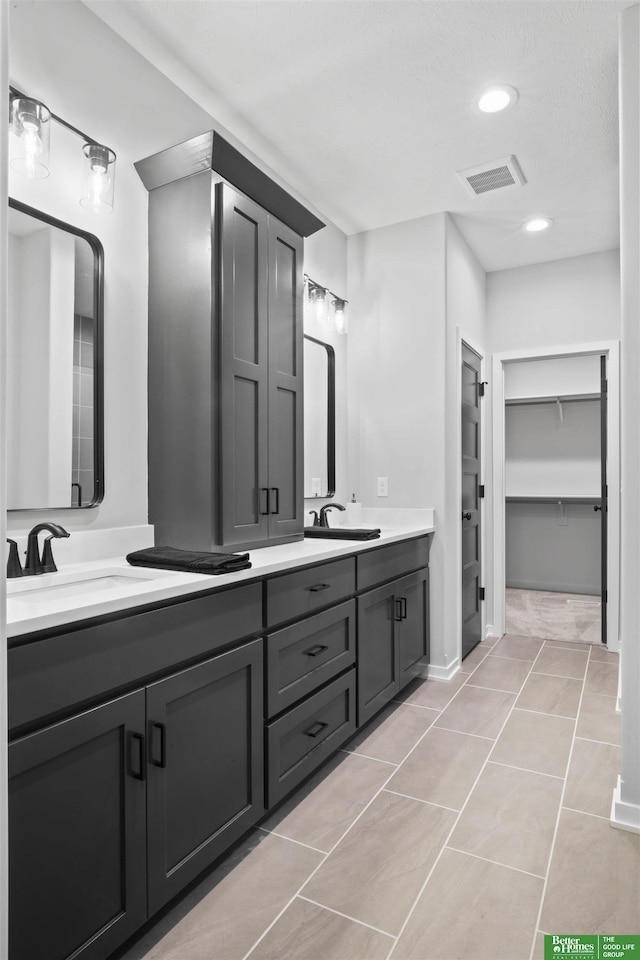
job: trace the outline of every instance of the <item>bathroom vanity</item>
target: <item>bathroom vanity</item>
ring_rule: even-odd
[[[64,617],[55,615],[15,624],[8,651],[9,701],[11,960],[61,960],[72,957],[104,959],[324,762],[428,664],[428,562],[432,528],[386,533],[376,542],[305,541],[251,552],[252,569],[218,577],[172,574],[130,588],[126,598],[108,597]]]

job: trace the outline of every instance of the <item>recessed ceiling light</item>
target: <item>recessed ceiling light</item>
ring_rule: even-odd
[[[515,104],[518,98],[518,91],[513,87],[506,85],[495,85],[484,90],[477,101],[477,108],[484,113],[494,113],[502,111],[510,107]]]
[[[522,230],[529,233],[535,233],[543,231],[549,228],[553,221],[545,217],[535,217],[528,220],[522,224]]]

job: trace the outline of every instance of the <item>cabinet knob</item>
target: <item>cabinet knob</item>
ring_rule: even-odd
[[[470,511],[466,512],[462,512],[462,519],[465,520],[471,520],[472,515]]]

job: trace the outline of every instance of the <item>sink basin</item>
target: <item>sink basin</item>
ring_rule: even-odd
[[[338,527],[334,528],[313,526],[304,528],[304,536],[311,538],[355,540],[370,540],[379,538],[380,534],[380,528],[352,528]]]
[[[78,600],[94,595],[130,587],[137,587],[139,584],[167,576],[168,571],[152,570],[132,570],[116,567],[105,567],[70,573],[59,572],[37,576],[17,578],[7,582],[7,599],[9,603],[28,604],[32,607],[59,601]]]

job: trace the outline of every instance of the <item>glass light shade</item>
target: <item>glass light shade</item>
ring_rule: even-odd
[[[50,111],[42,102],[25,97],[15,97],[11,102],[10,167],[25,177],[33,179],[49,177]]]
[[[328,291],[324,288],[311,282],[309,292],[309,298],[313,319],[316,324],[320,325],[327,324],[329,317],[329,310]]]
[[[332,303],[334,324],[336,332],[341,335],[345,335],[347,332],[347,315],[346,313],[347,301],[337,298]]]
[[[109,148],[100,144],[86,143],[83,148],[83,167],[80,203],[84,208],[96,213],[107,213],[112,211],[114,202],[115,170],[116,154]]]

